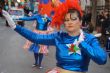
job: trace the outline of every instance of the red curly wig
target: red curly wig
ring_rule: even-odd
[[[59,29],[61,24],[63,24],[63,20],[65,15],[68,11],[70,9],[75,9],[79,11],[82,17],[82,11],[79,4],[79,0],[63,0],[63,2],[62,2],[59,0],[47,0],[47,3],[42,3],[42,2],[43,1],[45,1],[43,0],[37,0],[39,1],[40,5],[39,3],[38,10],[40,14],[47,14],[48,16],[52,16],[52,18],[51,26],[54,27],[58,28]],[[53,12],[55,13],[52,15],[51,14]],[[40,1],[41,1],[41,2],[40,4]]]
[[[52,6],[51,7],[51,2],[48,2],[48,4],[40,4],[38,5],[38,9],[39,13],[43,15],[46,14],[49,16],[51,16],[51,11],[53,11],[54,10]]]
[[[55,13],[52,19],[51,25],[52,27],[56,27],[56,28],[60,29],[61,24],[63,24],[64,17],[66,13],[67,13],[69,9],[75,9],[79,11],[81,16],[83,16],[81,8],[79,4],[79,1],[77,0],[65,0],[65,2],[64,2],[55,8]]]

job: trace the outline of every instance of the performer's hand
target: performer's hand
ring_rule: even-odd
[[[84,41],[85,36],[84,35],[83,31],[81,30],[80,29],[80,34],[79,38],[78,43],[82,43],[80,42]]]
[[[2,10],[2,13],[4,17],[5,17],[8,22],[10,27],[14,29],[16,28],[15,22],[13,20],[10,16],[8,12],[4,10]]]
[[[101,37],[103,35],[100,33],[98,33],[93,36],[97,37]]]

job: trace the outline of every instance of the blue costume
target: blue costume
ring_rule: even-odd
[[[19,20],[23,20],[28,21],[36,20],[37,22],[36,30],[47,30],[48,24],[51,20],[51,18],[47,17],[45,17],[39,14],[34,14],[36,15],[33,15],[30,17],[19,18]],[[29,50],[33,52],[34,52],[35,62],[35,64],[41,66],[41,63],[43,58],[43,54],[41,53],[39,53],[40,46],[38,45],[40,44],[35,44],[35,43],[31,45]],[[38,61],[38,57],[39,59],[39,64]]]
[[[36,29],[39,30],[47,30],[48,24],[51,20],[51,18],[47,17],[45,18],[47,19],[43,18],[45,17],[39,14],[35,14],[35,15],[30,16],[32,17],[27,17],[19,18],[19,20],[29,21],[36,20],[37,21],[36,25],[37,23]],[[38,44],[32,44],[30,48],[30,51],[32,51],[36,53],[38,53],[39,48]],[[36,48],[35,49],[35,47],[36,47]]]
[[[46,16],[46,20],[45,17],[39,14],[34,14],[36,15],[33,15],[29,17],[18,18],[20,19],[18,20],[31,21],[36,20],[37,22],[37,24],[36,29],[39,30],[47,30],[48,23],[51,21],[51,18],[47,17]]]
[[[70,51],[69,50],[68,43],[69,45],[71,44],[76,40],[74,39],[78,39],[79,36],[70,36],[65,32],[57,32],[50,34],[44,35],[35,33],[24,28],[18,25],[17,25],[15,29],[13,29],[24,37],[33,42],[37,44],[53,45],[56,46],[56,52],[57,66],[64,69],[72,71],[85,72],[88,70],[88,66],[91,58],[94,62],[95,62],[100,65],[105,64],[107,60],[107,55],[105,51],[104,52],[103,48],[100,47],[99,43],[96,38],[96,37],[93,36],[93,35],[86,33],[84,33],[85,37],[84,41],[83,41],[79,44],[79,48],[81,49],[77,49],[79,50],[71,54],[69,54]],[[81,52],[78,52],[79,51]]]

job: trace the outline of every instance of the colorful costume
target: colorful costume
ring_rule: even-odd
[[[51,21],[51,18],[47,17],[46,18],[42,15],[38,14],[34,14],[36,15],[33,15],[29,17],[18,18],[20,19],[18,20],[31,21],[36,20],[37,21],[36,25],[37,23],[36,29],[39,30],[47,30],[48,23]]]
[[[15,29],[16,33],[17,32],[29,40],[37,44],[53,45],[56,46],[56,52],[57,66],[65,70],[81,72],[86,72],[88,69],[88,67],[90,60],[91,59],[97,63],[100,64],[105,64],[107,59],[107,55],[105,51],[100,47],[99,43],[96,38],[97,37],[95,37],[90,34],[84,33],[85,37],[84,41],[79,44],[79,45],[80,46],[76,45],[77,39],[78,41],[79,36],[70,36],[65,32],[58,32],[46,35],[42,35],[36,34],[26,29],[19,26],[18,25]],[[63,22],[62,22],[65,15],[66,12],[67,14],[68,9],[76,8],[80,13],[82,17],[82,13],[79,5],[77,0],[64,0],[67,2],[65,2],[59,6],[58,5],[57,11],[54,16],[51,23],[54,25],[52,26],[58,26],[56,25],[60,26]],[[61,9],[63,10],[58,12],[58,10],[59,10]],[[75,4],[72,4],[73,3]]]
[[[72,48],[74,49],[73,53],[69,53],[71,52],[69,48],[73,47],[71,45],[75,43],[75,39],[78,39],[79,36],[74,36],[76,37],[70,36],[66,33],[64,32],[57,32],[52,34],[44,35],[41,34],[41,35],[34,33],[24,28],[17,25],[15,29],[16,33],[17,32],[29,40],[37,44],[53,45],[57,46],[56,47],[56,52],[57,66],[66,70],[74,71],[83,72],[84,72],[88,70],[88,67],[90,60],[91,59],[96,62],[96,63],[102,65],[100,64],[105,64],[107,59],[107,55],[105,51],[100,47],[99,43],[96,38],[97,37],[95,37],[90,34],[84,33],[85,37],[84,41],[79,44],[79,47],[76,47],[79,49]]]
[[[37,32],[35,33],[40,33],[37,31],[41,30],[39,31],[47,30],[48,24],[51,20],[49,17],[46,17],[46,18],[43,16],[39,14],[35,14],[35,15],[30,16],[32,17],[26,17],[18,19],[21,20],[29,21],[36,20],[37,21],[36,25],[37,24],[36,28]],[[47,52],[46,48],[47,50],[47,46],[46,45],[42,45],[36,44],[35,43],[31,45],[29,50],[33,52],[34,52],[35,59],[36,63],[34,64],[38,64],[37,62],[38,60],[38,56],[39,58],[39,65],[40,67],[42,60],[43,56],[43,52],[44,54],[46,50]]]
[[[70,73],[80,72],[83,73],[81,72],[86,72],[88,70],[88,66],[90,62],[90,60],[92,60],[98,64],[101,65],[106,63],[107,59],[107,55],[105,51],[101,48],[97,39],[97,38],[90,34],[86,33],[83,32],[85,37],[84,39],[82,35],[83,40],[83,42],[81,38],[80,42],[81,41],[79,44],[78,42],[80,38],[81,32],[79,35],[75,36],[71,36],[66,32],[56,32],[49,34],[44,34],[46,35],[42,34],[35,33],[31,31],[30,31],[25,28],[18,25],[15,26],[15,24],[9,17],[5,16],[6,11],[4,14],[4,15],[8,20],[10,22],[10,26],[17,32],[27,39],[34,43],[39,44],[48,45],[52,45],[56,46],[56,51],[57,67],[58,67],[65,70],[65,71],[69,71]],[[79,5],[77,4],[77,0],[68,0],[64,0],[67,1],[67,5],[66,3],[62,4],[63,6],[63,8],[61,8],[63,12],[59,11],[61,12],[56,13],[53,20],[52,21],[53,25],[55,25],[57,23],[62,23],[62,21],[64,18],[65,13],[69,12],[68,11],[68,9],[73,9],[71,8],[75,9],[76,8],[80,14],[81,15],[82,15]],[[71,1],[73,1],[74,4],[71,3]],[[58,10],[60,9],[59,7]],[[70,72],[71,70],[72,72]],[[62,71],[61,73],[63,73]],[[64,8],[65,7],[67,8]]]

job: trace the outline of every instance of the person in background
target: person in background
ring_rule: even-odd
[[[38,14],[34,14],[29,17],[25,17],[17,19],[19,20],[30,21],[35,21],[33,20],[37,21],[35,23],[36,25],[34,30],[33,31],[37,33],[43,33],[43,31],[46,31],[48,26],[48,24],[51,20],[51,18],[49,18],[46,14],[44,15]],[[35,63],[31,66],[34,67],[39,66],[37,67],[42,68],[41,64],[43,59],[43,52],[40,51],[39,53],[39,50],[43,50],[42,49],[46,51],[47,51],[47,46],[46,45],[34,44],[36,43],[31,44],[31,47],[30,44],[30,43],[28,40],[24,46],[24,48],[29,48],[29,45],[30,47],[31,48],[29,50],[34,52]]]
[[[47,18],[47,15],[35,14],[29,17],[19,18],[19,20],[31,21],[35,20],[36,22],[36,26],[34,32],[38,33],[42,33],[43,31],[47,30],[48,24],[51,20],[48,16]],[[29,50],[34,52],[35,62],[32,66],[33,67],[39,66],[39,68],[42,68],[41,64],[43,59],[43,52],[39,51],[41,52],[38,51],[42,49],[46,51],[47,51],[47,46],[45,45],[35,44],[35,43],[31,45]],[[26,45],[30,44],[29,43],[28,41]]]
[[[69,8],[68,5],[65,5],[66,11],[63,11],[62,9],[61,17],[63,18],[64,26],[65,31],[60,32],[60,31],[54,33],[48,34],[44,34],[46,35],[35,33],[25,28],[15,24],[14,22],[6,11],[3,11],[4,18],[5,17],[8,21],[9,23],[11,28],[12,28],[18,33],[32,42],[36,43],[37,44],[53,45],[56,46],[56,58],[57,62],[56,64],[57,68],[46,73],[54,73],[52,72],[59,73],[86,73],[88,71],[88,67],[90,62],[90,60],[92,60],[96,63],[100,65],[102,65],[106,64],[107,60],[107,55],[103,48],[100,45],[96,37],[91,34],[86,33],[82,31],[81,27],[82,23],[82,18],[81,20],[82,15],[80,6],[79,5],[76,1],[77,0],[73,0],[73,4],[70,0]],[[70,6],[71,5],[73,6]],[[62,16],[63,15],[65,16]]]
[[[8,2],[5,2],[4,9],[4,10],[8,11],[9,9]],[[5,25],[8,27],[9,27],[7,20]]]
[[[48,46],[46,46],[34,44],[28,40],[27,40],[25,45],[22,47],[25,49],[29,49],[29,51],[34,52],[35,63],[31,66],[33,67],[37,67],[37,66],[41,69],[42,68],[41,63],[42,65],[43,55],[48,55]],[[54,29],[51,28],[48,22],[47,30],[42,31],[36,30],[36,27],[33,31],[33,32],[38,33],[39,33],[42,34],[40,33],[44,34],[48,34],[54,32]],[[36,22],[35,21],[33,26],[35,26]],[[36,26],[37,26],[37,25],[36,24]]]
[[[89,25],[90,25],[91,21],[92,14],[90,9],[88,9],[86,15],[86,26]]]

